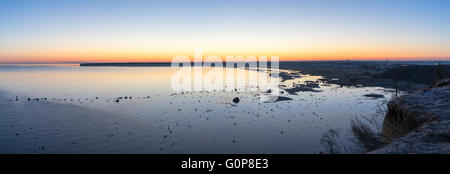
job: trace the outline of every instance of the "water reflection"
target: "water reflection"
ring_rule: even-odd
[[[286,90],[314,82],[316,91],[297,91],[293,94],[288,92],[281,93],[282,100],[275,102],[266,102],[273,99],[268,91],[260,90],[255,82],[247,81],[244,88],[233,86],[236,90],[228,91],[188,91],[178,92],[171,89],[171,77],[178,70],[167,67],[89,67],[45,65],[37,68],[35,64],[29,68],[17,67],[0,68],[0,89],[11,92],[4,98],[14,99],[17,94],[19,101],[1,101],[18,109],[9,115],[2,115],[0,136],[2,141],[10,142],[10,145],[0,144],[9,147],[19,143],[18,149],[9,149],[13,152],[43,152],[35,149],[38,144],[47,144],[45,152],[68,153],[89,152],[96,153],[317,153],[321,151],[320,136],[330,128],[349,129],[349,119],[356,115],[369,115],[374,113],[380,100],[370,99],[362,95],[373,93],[391,96],[381,88],[368,87],[356,88],[345,88],[317,81],[323,77],[301,74],[297,77],[280,82],[282,87]],[[34,101],[27,101],[27,98],[48,98],[47,102],[58,104],[57,108],[39,112],[52,112],[30,120],[24,112],[29,108],[37,107]],[[30,139],[13,135],[15,131],[24,131]],[[81,117],[83,108],[93,109],[85,112],[91,117]],[[54,141],[36,138],[43,136],[59,139]],[[246,77],[259,72],[245,70]],[[35,128],[24,130],[17,128],[19,124],[25,127]],[[76,143],[73,148],[65,143],[72,141]],[[233,102],[234,98],[239,98],[239,103]],[[61,112],[67,113],[62,115],[53,114]],[[264,71],[260,73],[270,73],[270,71]],[[60,121],[53,124],[55,119]],[[203,74],[207,74],[207,68]],[[80,115],[76,115],[78,109]]]

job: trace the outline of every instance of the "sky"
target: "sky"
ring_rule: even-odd
[[[175,56],[185,56],[192,57],[195,48],[201,48],[204,56],[279,56],[281,60],[351,60],[450,59],[450,0],[317,0],[301,1],[273,0],[269,1],[259,0],[191,0],[162,0],[158,1],[142,0],[0,0],[0,63],[47,62],[130,62],[169,61]]]

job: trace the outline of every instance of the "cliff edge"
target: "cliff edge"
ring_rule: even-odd
[[[395,99],[388,103],[388,112],[383,122],[382,140],[388,145],[369,153],[450,153],[450,78],[437,83],[431,88],[414,93],[402,96]]]

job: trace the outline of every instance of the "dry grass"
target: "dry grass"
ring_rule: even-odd
[[[371,151],[381,147],[386,144],[382,142],[381,137],[381,131],[378,130],[378,128],[373,129],[375,123],[375,125],[377,124],[376,123],[374,119],[372,120],[368,118],[363,118],[367,121],[364,121],[359,118],[354,117],[356,118],[350,120],[351,127],[351,131],[356,139],[358,140],[358,142],[362,144],[367,151]],[[375,127],[379,127],[380,126],[376,126]]]
[[[370,116],[356,116],[350,120],[350,130],[347,132],[350,134],[344,134],[345,136],[340,137],[341,132],[337,129],[330,129],[321,136],[320,142],[324,150],[320,153],[328,153],[332,154],[339,153],[365,153],[379,148],[387,144],[382,141],[383,121],[387,113],[387,103],[393,99],[392,97],[391,99],[387,99],[378,104],[374,114]]]

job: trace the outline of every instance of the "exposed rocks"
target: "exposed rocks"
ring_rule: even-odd
[[[233,102],[236,104],[238,104],[240,101],[241,100],[237,97],[233,99]]]
[[[292,98],[281,96],[279,96],[277,100],[274,102],[283,101],[294,100]]]
[[[380,98],[384,98],[384,95],[376,94],[372,94],[374,93],[370,94],[367,94],[363,96],[368,97],[376,99]]]

